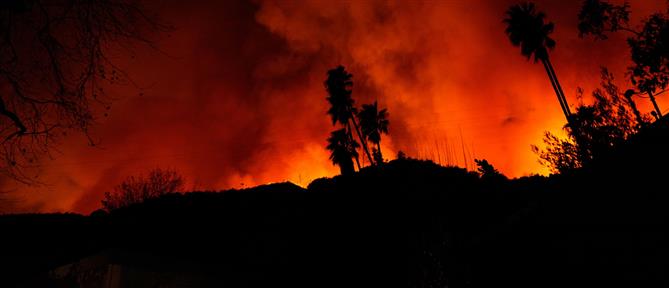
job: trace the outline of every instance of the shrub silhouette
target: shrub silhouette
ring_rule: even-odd
[[[486,179],[505,178],[496,168],[485,159],[475,159],[475,162],[477,166],[478,166],[477,171],[481,176],[482,178]]]
[[[148,175],[132,176],[128,177],[121,183],[114,187],[112,192],[106,192],[102,204],[103,208],[109,211],[129,206],[133,204],[141,203],[149,199],[157,198],[165,194],[180,192],[183,190],[184,182],[183,177],[174,170],[164,169],[157,168],[149,172]]]
[[[634,108],[621,91],[614,83],[614,77],[606,68],[602,68],[601,75],[601,88],[595,89],[592,94],[595,103],[588,105],[580,105],[572,116],[572,122],[564,126],[569,138],[561,139],[547,132],[544,137],[545,149],[541,151],[536,145],[532,148],[540,157],[543,164],[550,168],[553,172],[562,173],[581,167],[596,158],[611,151],[613,147],[620,144],[638,131],[646,121],[639,115],[635,116],[628,110],[628,106]]]

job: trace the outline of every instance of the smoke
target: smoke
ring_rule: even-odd
[[[18,187],[24,200],[15,211],[66,211],[89,212],[99,207],[103,194],[124,178],[156,167],[173,168],[181,172],[194,189],[221,189],[288,180],[303,185],[318,177],[335,175],[339,170],[329,162],[324,142],[332,128],[328,117],[323,83],[327,69],[343,64],[354,76],[353,95],[358,105],[375,101],[390,111],[390,135],[382,139],[383,155],[391,160],[400,149],[412,157],[429,157],[441,162],[464,166],[467,158],[485,158],[506,175],[515,176],[546,172],[530,149],[530,144],[539,144],[544,130],[559,131],[564,120],[547,78],[541,66],[525,60],[506,38],[502,21],[506,8],[514,1],[405,1],[204,1],[197,3],[173,1],[151,7],[177,29],[157,42],[160,50],[139,47],[134,58],[119,57],[119,62],[138,84],[114,88],[116,100],[109,117],[101,120],[93,135],[102,141],[100,147],[90,147],[78,136],[67,137],[53,160],[44,162],[42,178],[50,186]],[[598,82],[599,65],[607,65],[622,79],[628,51],[622,36],[601,42],[577,38],[576,17],[580,1],[553,3],[541,0],[538,5],[556,25],[557,48],[551,55],[560,80],[568,95],[574,95],[577,85],[591,90]],[[575,97],[567,97],[571,104],[577,104]]]

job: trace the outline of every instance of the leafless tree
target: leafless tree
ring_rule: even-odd
[[[0,4],[0,173],[27,184],[34,182],[33,168],[38,167],[38,160],[49,153],[60,138],[68,132],[83,133],[94,144],[89,132],[97,117],[110,108],[112,98],[104,90],[108,85],[130,83],[128,76],[111,61],[122,53],[131,52],[135,44],[141,43],[153,46],[149,36],[170,28],[157,22],[155,16],[150,16],[137,0],[2,0]]]
[[[157,168],[151,171],[146,176],[142,175],[138,176],[131,176],[127,178],[121,183],[114,188],[112,192],[106,192],[104,200],[102,202],[103,208],[109,211],[134,204],[143,202],[148,199],[153,199],[165,194],[180,192],[184,189],[184,181],[182,176],[174,170],[166,170]]]

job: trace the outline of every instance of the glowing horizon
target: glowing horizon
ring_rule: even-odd
[[[341,64],[353,75],[353,95],[357,105],[377,101],[389,111],[390,134],[381,139],[385,159],[393,159],[399,150],[412,157],[465,166],[463,154],[469,155],[468,167],[474,159],[486,159],[508,177],[548,173],[529,146],[542,143],[543,131],[560,132],[565,120],[542,65],[527,61],[505,36],[502,20],[507,7],[518,1],[495,1],[468,3],[461,1],[388,3],[384,1],[326,2],[264,1],[190,4],[177,2],[150,7],[177,29],[156,42],[162,51],[139,47],[135,59],[118,58],[119,63],[141,88],[122,86],[112,88],[118,98],[109,115],[94,128],[93,135],[101,140],[101,148],[88,146],[81,136],[66,137],[53,160],[45,159],[41,178],[50,186],[26,187],[6,182],[3,188],[19,201],[14,211],[69,211],[88,213],[98,208],[103,194],[127,176],[138,174],[155,167],[174,168],[184,175],[189,189],[223,190],[286,180],[305,187],[312,179],[337,175],[339,169],[331,164],[324,144],[333,128],[327,114],[326,93],[323,86],[327,70]],[[577,106],[576,89],[583,86],[586,97],[598,86],[600,65],[612,70],[620,87],[628,87],[624,72],[630,58],[623,33],[604,41],[578,38],[576,23],[580,1],[559,2],[537,1],[537,6],[555,25],[556,48],[550,55],[571,107]],[[664,1],[632,3],[633,21],[663,8]],[[650,103],[636,101],[643,112],[649,112]],[[669,108],[669,101],[659,98],[660,107]]]

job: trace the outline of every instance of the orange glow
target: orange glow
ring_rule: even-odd
[[[87,213],[98,208],[103,194],[125,177],[156,167],[174,167],[187,178],[189,188],[215,190],[289,180],[305,187],[314,178],[337,175],[338,171],[329,161],[324,142],[332,128],[326,114],[327,106],[323,84],[327,70],[342,63],[354,76],[353,94],[358,104],[377,101],[390,112],[390,136],[381,139],[385,158],[393,159],[400,149],[411,157],[431,158],[436,161],[464,166],[462,146],[470,158],[485,158],[506,175],[513,177],[546,172],[530,149],[530,144],[540,144],[544,130],[559,132],[564,120],[555,96],[542,66],[528,61],[507,40],[502,22],[506,8],[517,1],[441,1],[393,3],[386,1],[262,1],[253,2],[213,1],[192,4],[177,2],[153,8],[178,29],[157,42],[163,53],[141,47],[133,60],[118,59],[141,88],[115,87],[117,100],[109,117],[101,120],[93,134],[102,141],[99,148],[88,147],[80,136],[66,138],[52,160],[45,161],[42,178],[49,186],[25,187],[6,184],[5,190],[16,190],[17,211],[73,211]],[[537,5],[556,25],[557,46],[551,57],[570,104],[576,106],[575,91],[578,86],[585,88],[587,96],[599,83],[599,66],[608,66],[624,87],[624,71],[629,57],[623,35],[615,35],[605,42],[578,38],[576,23],[580,1],[538,1]],[[633,17],[639,17],[664,8],[664,0],[653,3],[632,3]],[[669,101],[659,98],[661,107],[669,107]],[[639,107],[648,111],[648,106],[639,99]]]

